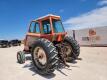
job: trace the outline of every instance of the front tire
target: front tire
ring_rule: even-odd
[[[18,53],[17,51],[17,62],[21,64],[25,63],[26,57],[25,59],[25,55],[23,51],[19,51]]]
[[[32,52],[32,58],[35,68],[38,73],[43,75],[52,73],[55,69],[57,64],[58,64],[58,55],[57,57],[58,53],[56,50],[55,46],[53,46],[53,43],[46,39],[39,39],[37,40],[36,41],[34,45],[33,43]]]

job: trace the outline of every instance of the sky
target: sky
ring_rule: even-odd
[[[65,28],[66,29],[81,29],[89,27],[102,26],[106,26],[107,24],[107,0],[0,0],[0,39],[16,39],[14,38],[22,39],[24,38],[28,29],[28,28],[30,21],[42,16],[49,14],[52,14],[61,16],[62,21]]]

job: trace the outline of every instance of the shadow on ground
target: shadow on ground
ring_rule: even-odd
[[[31,61],[29,64],[24,65],[23,69],[24,68],[27,68],[31,71],[35,73],[31,75],[33,76],[39,73],[36,72],[36,71],[35,67]],[[65,76],[69,76],[67,74],[62,71],[62,69],[73,70],[69,68],[64,66],[63,64],[60,64],[56,70]],[[48,75],[42,75],[38,74],[41,76],[47,79],[50,79],[56,76],[54,73],[52,73]],[[26,60],[31,60],[31,56],[26,56]],[[68,63],[76,64],[77,62],[78,61],[74,61],[74,60]],[[75,67],[80,68],[77,66],[69,66],[71,67]]]
[[[23,69],[24,68],[27,68],[31,71],[35,73],[31,75],[33,76],[39,73],[36,72],[35,67],[31,61],[29,64],[24,65]],[[39,74],[41,76],[48,79],[55,77],[55,75],[56,74],[52,73],[48,75],[41,75]]]

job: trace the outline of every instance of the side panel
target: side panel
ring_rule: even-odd
[[[35,43],[36,39],[40,38],[40,34],[30,33],[29,33],[26,35],[25,44],[24,50],[27,50],[28,51],[30,46]]]
[[[52,39],[53,35],[51,34],[41,34],[41,38],[45,38],[51,41],[52,41]]]

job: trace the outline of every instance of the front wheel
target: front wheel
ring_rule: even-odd
[[[17,62],[21,64],[25,63],[25,59],[26,61],[25,56],[25,55],[23,51],[19,51],[18,53],[17,51]]]

